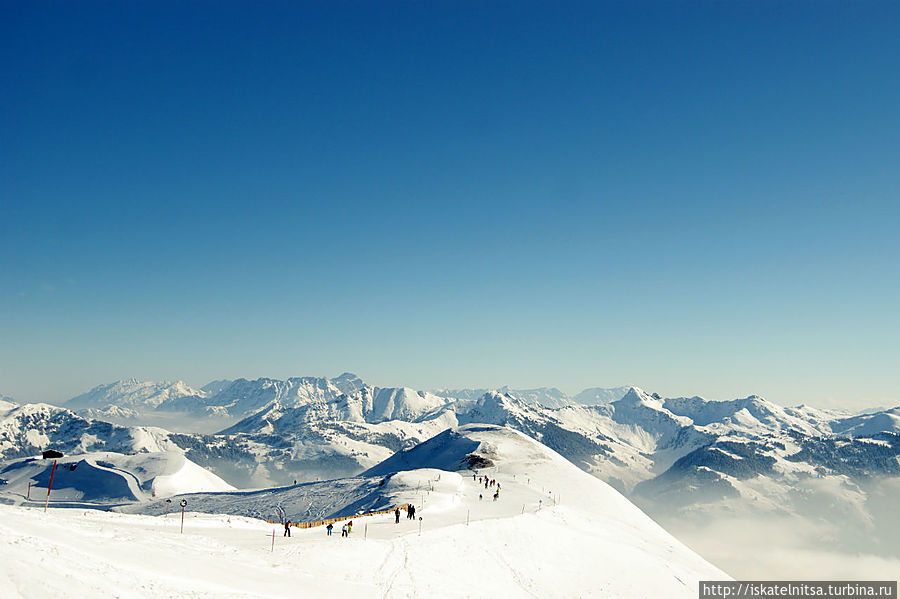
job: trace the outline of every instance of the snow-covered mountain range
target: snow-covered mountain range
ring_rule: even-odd
[[[297,377],[284,380],[265,378],[256,379],[218,380],[196,389],[180,381],[151,382],[129,379],[98,386],[67,401],[65,407],[88,416],[138,420],[150,418],[156,413],[179,413],[187,418],[226,417],[238,420],[254,414],[274,401],[287,408],[298,407],[318,402],[330,402],[345,396],[372,403],[367,409],[376,411],[374,418],[410,420],[426,411],[457,400],[475,400],[494,390],[486,389],[467,389],[419,391],[404,387],[382,388],[369,385],[353,373],[345,373],[335,378],[313,377]],[[528,405],[557,408],[569,405],[605,405],[624,396],[630,387],[588,389],[572,397],[555,388],[516,390],[503,386],[496,391],[516,397]]]
[[[448,429],[474,423],[503,426],[518,430],[564,456],[576,466],[615,487],[660,521],[707,523],[713,518],[760,514],[842,523],[843,530],[829,533],[864,551],[876,539],[889,554],[900,556],[896,518],[889,516],[900,477],[900,407],[855,414],[803,406],[784,408],[757,396],[715,402],[698,397],[666,398],[635,388],[610,390],[590,389],[569,399],[553,389],[528,390],[524,399],[511,390],[420,391],[408,388],[377,388],[347,373],[333,379],[312,377],[219,381],[196,390],[182,383],[144,383],[131,380],[98,387],[68,403],[80,411],[39,404],[0,403],[0,461],[32,456],[49,446],[67,452],[177,452],[239,488],[267,487],[356,475]],[[182,424],[178,432],[141,423],[159,422],[160,417],[222,423],[219,432],[199,433]]]
[[[787,409],[756,396],[728,401],[710,401],[699,397],[665,398],[634,388],[589,388],[571,399],[553,387],[520,391],[471,389],[427,391],[373,386],[346,372],[332,379],[318,377],[217,381],[197,390],[181,382],[152,383],[129,380],[100,386],[67,402],[78,414],[50,406],[3,404],[9,407],[0,424],[0,457],[27,456],[50,444],[65,449],[128,451],[174,446],[239,487],[265,486],[290,481],[353,475],[448,428],[473,423],[504,425],[526,433],[652,509],[656,504],[688,510],[738,496],[750,499],[754,509],[785,510],[800,500],[791,494],[811,480],[846,479],[843,488],[864,494],[857,486],[882,476],[900,477],[900,408],[857,414],[801,406]],[[135,424],[161,413],[179,413],[209,419],[218,414],[226,425],[217,434],[179,433]],[[107,424],[118,417],[130,425]]]

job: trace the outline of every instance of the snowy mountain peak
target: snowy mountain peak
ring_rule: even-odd
[[[500,393],[512,395],[530,405],[537,405],[552,408],[557,408],[569,405],[569,398],[565,393],[554,387],[543,387],[531,389],[512,389],[507,386],[503,386],[498,389]]]
[[[637,387],[632,386],[628,390],[621,398],[614,403],[623,405],[634,404],[640,404],[662,408],[662,403],[659,399]]]
[[[332,379],[331,382],[343,393],[348,395],[358,392],[366,386],[365,382],[361,378],[354,374],[349,372],[345,372],[340,375]]]
[[[608,388],[596,387],[585,389],[571,398],[571,401],[583,405],[607,405],[624,397],[632,387],[628,386]]]
[[[94,387],[89,391],[73,398],[66,402],[66,406],[73,409],[88,408],[104,408],[110,405],[116,405],[120,407],[145,407],[154,408],[167,401],[191,396],[204,397],[206,392],[192,388],[181,381],[166,381],[160,382],[142,381],[132,378]]]
[[[201,387],[201,390],[209,395],[213,395],[218,393],[222,391],[232,384],[234,382],[229,379],[221,379],[212,381]]]
[[[181,451],[172,440],[168,432],[154,427],[124,427],[97,420],[82,417],[65,408],[40,403],[19,405],[0,415],[0,460],[34,455],[50,447],[67,453],[105,450],[123,453],[173,451]]]
[[[584,473],[567,460],[553,450],[519,431],[508,427],[489,424],[469,424],[464,426],[448,429],[408,450],[400,452],[365,472],[360,476],[381,476],[402,471],[429,468],[450,471],[468,471],[489,468],[498,468],[505,472],[533,470],[543,463],[552,465],[557,471],[568,472],[577,477],[583,477]]]
[[[476,401],[467,404],[468,410],[460,410],[459,416],[460,422],[475,423],[507,424],[511,421],[521,422],[527,420],[541,422],[545,420],[544,408],[537,406],[531,406],[521,399],[510,394],[497,391],[489,391],[483,395]]]

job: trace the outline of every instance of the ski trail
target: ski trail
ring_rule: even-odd
[[[523,579],[519,572],[518,568],[503,556],[502,550],[495,553],[497,559],[510,573],[512,578],[521,589],[529,596],[541,599],[542,595],[538,594],[532,589],[534,585],[531,581]]]
[[[401,575],[405,573],[407,578],[410,578],[408,567],[409,557],[409,545],[407,541],[401,537],[390,541],[390,549],[382,563],[377,570],[375,574],[383,579],[379,586],[384,588],[382,595],[383,599],[395,596],[394,591],[397,580]],[[385,575],[387,569],[391,570]],[[408,591],[405,595],[409,596]],[[400,558],[402,554],[402,561]]]

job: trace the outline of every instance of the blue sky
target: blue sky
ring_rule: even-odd
[[[197,386],[216,378],[337,374],[350,369],[374,384],[421,387],[554,385],[571,392],[588,386],[637,385],[663,394],[728,398],[756,393],[780,403],[854,407],[900,403],[900,240],[900,5],[888,2],[762,2],[321,2],[317,3],[3,2],[0,34],[0,392],[25,401],[60,401],[99,383],[125,377],[183,379]]]

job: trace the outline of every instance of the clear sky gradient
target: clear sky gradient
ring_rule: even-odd
[[[557,386],[572,393],[588,386],[638,385],[661,394],[731,398],[756,393],[783,404],[857,407],[900,404],[900,7],[896,2],[112,2],[3,2],[0,26],[0,392],[24,401],[60,401],[100,383],[127,377],[183,380],[198,386],[216,378],[339,374],[347,369],[382,387]]]

